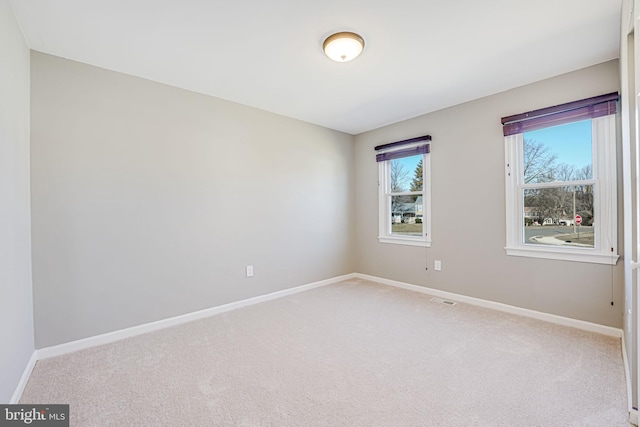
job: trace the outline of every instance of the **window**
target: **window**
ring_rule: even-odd
[[[379,241],[385,243],[392,243],[419,246],[430,246],[430,228],[431,224],[430,205],[430,146],[427,142],[431,140],[431,136],[425,136],[378,146],[376,158],[379,165]]]
[[[617,93],[615,93],[503,118],[506,162],[506,206],[507,232],[506,253],[510,255],[609,264],[615,264],[618,258],[617,251],[616,152],[615,120]]]

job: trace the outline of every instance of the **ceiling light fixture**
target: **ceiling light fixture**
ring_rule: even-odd
[[[355,59],[362,51],[364,47],[364,39],[359,35],[352,32],[339,32],[328,37],[323,44],[323,49],[326,55],[331,59],[337,62],[346,62]]]

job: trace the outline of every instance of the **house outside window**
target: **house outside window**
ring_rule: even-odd
[[[430,146],[427,142],[431,140],[431,136],[425,136],[383,145],[376,147],[379,170],[379,234],[378,238],[380,242],[420,246],[430,246]]]
[[[505,249],[508,255],[610,264],[615,264],[618,258],[617,250],[616,154],[615,119],[617,94],[609,94],[571,103],[503,118],[505,139],[507,240]]]

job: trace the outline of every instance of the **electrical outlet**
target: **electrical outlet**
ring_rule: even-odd
[[[253,277],[254,273],[253,268],[253,266],[246,266],[246,277]]]
[[[435,272],[436,271],[441,271],[442,269],[442,265],[440,260],[435,260],[434,265]]]

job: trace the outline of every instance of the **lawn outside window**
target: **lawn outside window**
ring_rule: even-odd
[[[505,249],[508,255],[605,264],[616,264],[617,258],[616,145],[615,118],[617,94],[609,94],[503,119],[505,138],[507,243]]]
[[[418,246],[430,246],[431,209],[430,190],[430,145],[424,142],[430,140],[430,136],[425,136],[376,147],[379,170],[379,234],[378,238],[380,242]]]

